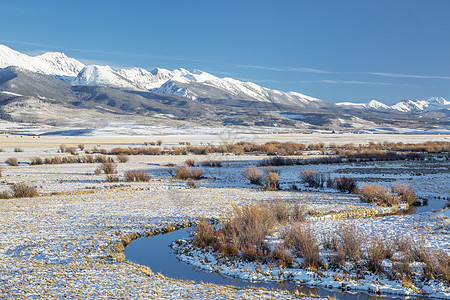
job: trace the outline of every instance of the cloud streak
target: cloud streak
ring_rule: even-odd
[[[236,65],[236,67],[253,69],[264,70],[282,72],[292,72],[311,73],[328,74],[332,74],[336,72],[334,72],[318,69],[311,68],[295,67],[272,67],[268,66],[252,65]]]
[[[338,84],[351,84],[370,85],[391,86],[401,86],[410,87],[425,88],[429,88],[428,86],[424,86],[407,84],[400,84],[385,82],[362,81],[346,80],[307,80],[305,81],[301,81],[298,83],[317,83]]]
[[[424,75],[404,74],[397,73],[393,73],[373,72],[364,72],[360,74],[364,74],[371,75],[386,77],[408,78],[427,79],[444,79],[449,80],[450,78],[450,76],[444,76]]]

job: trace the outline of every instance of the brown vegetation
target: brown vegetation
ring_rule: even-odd
[[[125,180],[129,182],[146,182],[150,181],[151,178],[149,174],[143,170],[130,170],[126,172],[125,171],[124,177],[125,175]]]

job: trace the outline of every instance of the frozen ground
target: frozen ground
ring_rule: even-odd
[[[129,163],[119,164],[119,176],[129,169],[143,169],[153,175],[150,183],[106,183],[104,175],[92,175],[98,164],[77,164],[32,166],[22,165],[15,167],[2,165],[3,175],[0,179],[0,191],[7,190],[10,183],[23,182],[37,186],[40,193],[47,195],[29,199],[0,199],[0,295],[9,298],[25,297],[142,298],[257,298],[290,298],[295,297],[284,292],[269,291],[200,284],[169,279],[140,266],[118,260],[121,256],[113,246],[125,236],[135,233],[145,235],[153,229],[196,220],[202,217],[220,219],[228,214],[233,204],[240,205],[254,201],[278,198],[300,202],[314,210],[327,214],[334,214],[351,209],[356,215],[360,212],[376,213],[383,210],[360,202],[356,197],[329,191],[296,191],[264,192],[246,182],[242,176],[243,170],[264,157],[240,156],[226,156],[194,157],[197,162],[211,158],[225,160],[224,168],[204,168],[206,178],[197,183],[198,189],[186,189],[186,182],[171,180],[167,163],[179,164],[186,160],[187,156],[132,156]],[[426,239],[428,245],[449,250],[448,210],[445,215],[434,213],[418,215],[362,219],[355,219],[355,223],[369,233],[380,230],[386,238],[399,234],[409,234]],[[25,161],[34,156],[56,155],[56,145],[63,143],[69,145],[83,142],[89,147],[97,144],[108,143],[107,148],[113,147],[111,140],[77,140],[54,138],[51,146],[45,147],[45,137],[40,140],[29,137],[14,137],[14,142],[0,146],[6,151],[0,153],[0,163],[9,157],[18,157],[20,161]],[[439,177],[414,175],[419,186],[418,193],[423,189],[430,195],[438,190],[447,193],[445,182],[449,182],[449,173],[443,166]],[[299,183],[298,175],[304,166],[279,167],[281,179],[286,186],[292,183]],[[324,217],[314,221],[316,233],[321,236],[342,221]],[[312,166],[312,168],[325,168],[334,174],[351,173],[357,168],[373,170],[373,166]],[[380,171],[412,167],[399,162],[389,165],[378,164]],[[250,273],[245,273],[239,268],[231,268],[226,272],[237,272],[244,277],[255,276]],[[412,175],[406,172],[400,172],[391,180],[402,180]],[[123,138],[114,145],[134,144],[137,140]],[[13,145],[22,146],[25,152],[13,152]],[[293,275],[308,281],[309,275],[301,273]],[[423,228],[410,226],[412,224],[424,224]],[[399,286],[390,286],[391,291]],[[367,174],[360,178],[370,178]],[[435,288],[444,292],[442,287]],[[334,284],[324,279],[325,283]],[[438,167],[430,166],[430,170]]]

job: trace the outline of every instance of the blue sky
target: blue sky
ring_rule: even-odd
[[[0,42],[16,50],[30,54],[39,54],[46,51],[61,51],[86,63],[107,64],[113,67],[175,68],[200,69],[221,77],[229,77],[252,81],[264,86],[285,91],[296,91],[333,102],[345,101],[364,102],[375,99],[389,104],[406,98],[421,99],[433,96],[450,97],[450,0],[373,0],[339,1],[264,0],[146,1],[31,1],[21,0],[0,2]]]

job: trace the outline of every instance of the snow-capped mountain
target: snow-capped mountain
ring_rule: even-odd
[[[368,109],[387,110],[392,108],[385,104],[375,100],[372,100],[367,103],[362,103],[344,102],[336,103],[336,105],[343,107],[353,108],[362,109]]]
[[[391,106],[391,108],[402,112],[412,112],[414,113],[431,111],[447,109],[450,110],[450,102],[445,99],[441,97],[433,97],[426,100],[403,100]]]
[[[72,77],[76,77],[83,68],[84,64],[75,59],[67,57],[65,54],[57,52],[49,52],[36,56],[31,56],[15,51],[4,45],[0,45],[0,68],[4,68],[10,66],[14,66],[38,73],[41,73],[54,76]]]
[[[77,76],[71,83],[75,85],[105,86],[123,89],[138,90],[145,90],[145,88],[137,83],[130,80],[126,78],[117,72],[113,70],[108,66],[89,65],[85,67],[81,70]]]

